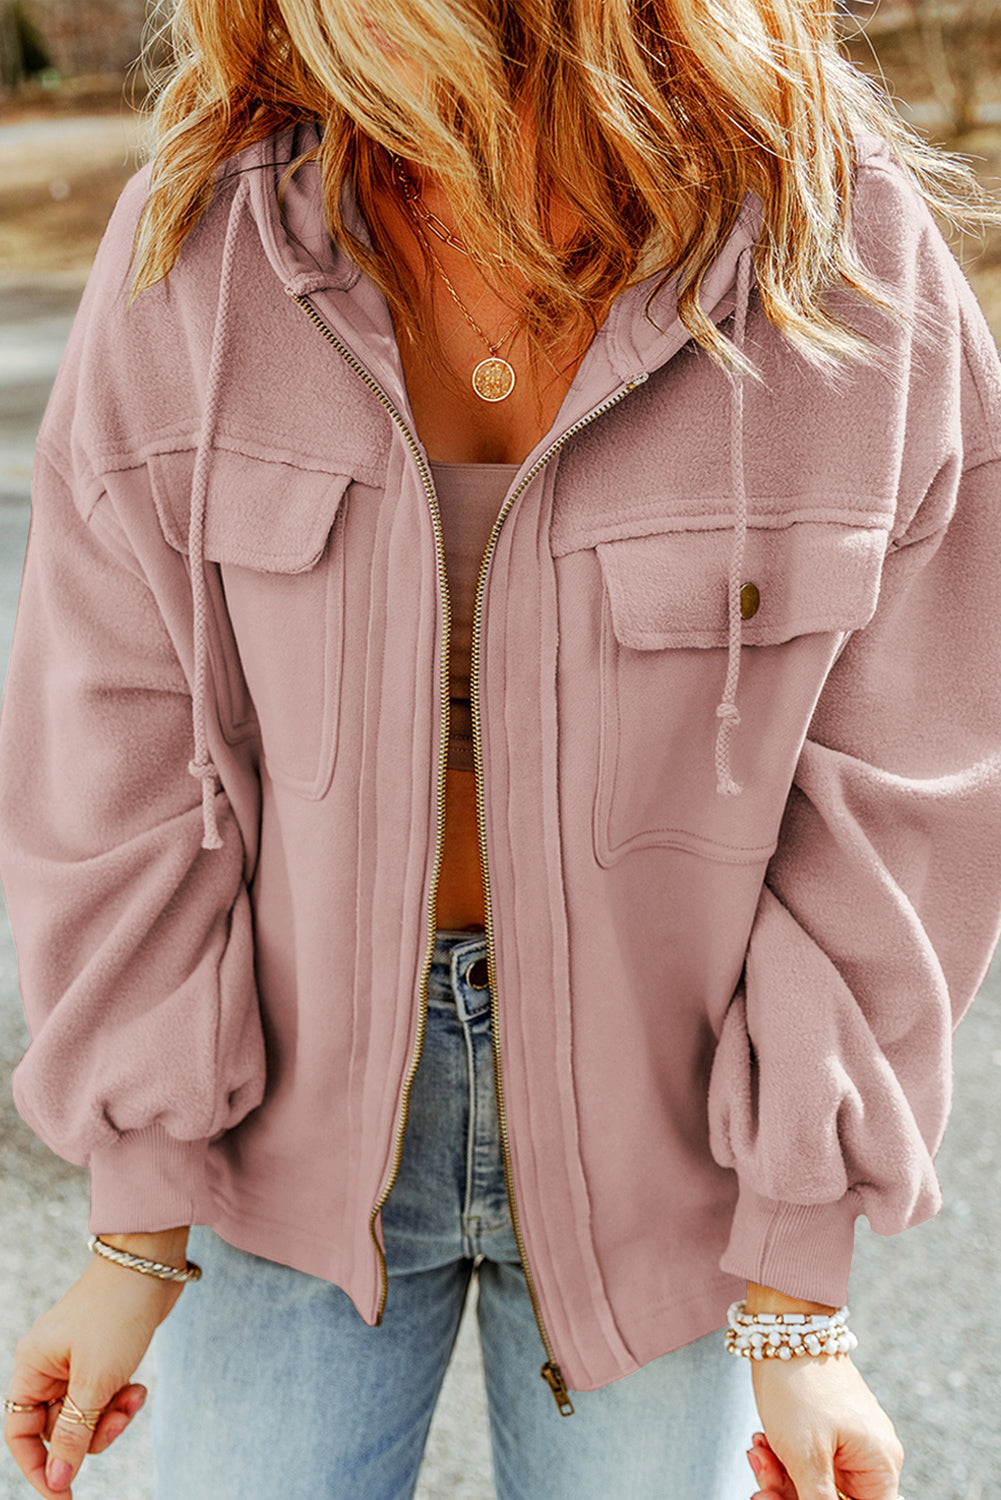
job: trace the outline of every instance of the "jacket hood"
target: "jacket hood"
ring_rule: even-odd
[[[367,327],[370,364],[378,376],[388,371],[403,390],[402,372],[381,296],[342,246],[333,241],[326,225],[318,164],[311,160],[289,178],[288,168],[320,143],[319,127],[310,121],[268,138],[232,159],[223,176],[238,178],[226,230],[202,428],[193,476],[189,534],[195,651],[192,702],[194,753],[188,770],[203,786],[204,848],[221,848],[214,808],[218,772],[209,754],[206,721],[209,670],[204,538],[209,471],[224,372],[236,246],[244,209],[248,208],[269,262],[290,297],[304,298],[321,291],[354,292]],[[625,291],[614,304],[574,380],[570,394],[587,411],[607,394],[608,385],[637,384],[672,357],[691,337],[677,315],[677,274],[657,290],[657,271]],[[742,632],[741,579],[746,546],[747,504],[744,470],[743,376],[731,377],[730,459],[734,502],[733,538],[728,585],[728,645],[726,677],[717,713],[720,722],[715,750],[717,791],[723,796],[741,792],[730,771],[730,741],[740,719],[735,700],[740,673]],[[700,300],[706,314],[717,322],[734,312],[733,344],[742,352],[752,277],[752,256],[762,211],[761,199],[748,195],[724,244],[703,278]],[[346,183],[342,206],[347,226],[364,242],[369,238],[364,220]],[[565,403],[557,422],[566,425],[572,404]]]
[[[228,172],[246,175],[249,185],[249,206],[270,265],[289,294],[305,296],[324,289],[348,291],[358,283],[362,273],[345,248],[332,241],[324,219],[318,163],[309,161],[285,182],[279,206],[279,189],[288,167],[319,144],[320,128],[311,122],[298,125],[252,146],[231,161]],[[626,291],[614,305],[599,334],[615,372],[624,380],[657,368],[690,338],[689,332],[677,319],[677,276],[670,277],[646,309],[662,273],[656,271]],[[746,195],[735,224],[703,278],[700,300],[705,313],[718,323],[735,308],[738,264],[741,254],[756,242],[763,208],[758,195]],[[367,228],[348,185],[341,204],[346,224],[363,243],[369,243]]]
[[[524,458],[479,577],[480,819],[512,1196],[553,1357],[574,1390],[604,1384],[719,1327],[747,1279],[840,1306],[859,1212],[885,1235],[928,1217],[938,1204],[933,1159],[949,1107],[951,1031],[986,972],[1001,915],[1001,610],[1001,362],[972,290],[911,179],[882,146],[860,161],[851,225],[857,256],[902,315],[898,319],[835,288],[830,309],[876,341],[880,356],[825,379],[766,318],[745,247],[718,307],[747,307],[746,344],[763,379],[734,385],[691,340],[644,385],[632,356],[647,331],[616,308],[547,436]],[[382,1307],[379,1204],[387,1202],[421,1048],[447,810],[440,802],[448,708],[447,612],[426,453],[315,328],[321,318],[367,369],[394,358],[390,317],[367,277],[292,304],[255,222],[253,171],[227,177],[164,285],[127,299],[134,230],[150,187],[147,168],[125,191],[97,258],[39,436],[28,550],[0,731],[0,863],[33,1041],[13,1080],[19,1110],[52,1150],[91,1169],[93,1232],[205,1223],[234,1246],[338,1285],[371,1324]],[[746,576],[761,585],[760,609],[744,623],[733,768],[744,794],[721,799],[712,768],[729,642],[726,585],[738,530],[741,421],[747,462]],[[191,779],[192,593],[208,583],[208,700],[221,850],[203,855],[201,786]],[[321,279],[346,263],[297,229],[275,248]],[[206,502],[205,548],[189,557],[188,504]]]

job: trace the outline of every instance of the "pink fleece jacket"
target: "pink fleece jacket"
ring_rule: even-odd
[[[746,1278],[835,1304],[844,1298],[856,1216],[889,1233],[933,1215],[940,1200],[932,1162],[948,1114],[950,1031],[976,992],[996,941],[1001,909],[1001,366],[973,294],[921,201],[879,140],[860,139],[855,241],[904,316],[898,324],[840,288],[829,302],[887,352],[883,370],[853,364],[825,382],[766,320],[751,275],[760,204],[748,198],[701,291],[705,310],[742,346],[763,377],[732,382],[685,335],[669,282],[644,315],[649,284],[623,294],[599,332],[555,422],[512,486],[481,594],[478,692],[492,968],[515,1201],[547,1340],[571,1387],[596,1387],[717,1326]],[[326,234],[315,168],[297,175],[278,214],[277,179],[310,139],[304,127],[231,162],[168,282],[127,305],[130,249],[147,179],[128,186],[101,246],[39,439],[32,527],[0,739],[0,844],[32,1042],[13,1080],[19,1111],[54,1151],[92,1170],[92,1229],[125,1232],[203,1221],[236,1245],[338,1283],[373,1322],[383,1299],[376,1207],[391,1176],[408,1075],[419,1046],[432,928],[449,640],[430,484],[384,299]]]

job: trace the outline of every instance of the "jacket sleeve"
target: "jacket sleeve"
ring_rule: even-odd
[[[900,523],[889,543],[876,613],[843,647],[815,708],[752,929],[743,977],[724,1019],[709,1085],[712,1155],[739,1176],[739,1198],[722,1269],[793,1295],[839,1305],[845,1300],[855,1218],[863,1212],[878,1233],[893,1233],[934,1215],[941,1200],[933,1164],[950,1104],[951,1034],[982,982],[1001,928],[1001,371],[983,316],[944,243],[929,228],[921,230],[928,267],[912,262],[910,284],[950,287],[941,357],[913,353],[902,455],[929,452],[928,431],[946,434],[933,472],[899,498]]]
[[[187,678],[147,577],[101,485],[43,442],[36,461],[30,535],[0,733],[0,867],[18,951],[21,985],[32,1040],[13,1078],[16,1106],[32,1129],[60,1156],[91,1168],[93,1232],[135,1232],[203,1219],[207,1143],[245,1116],[263,1097],[264,1051],[254,980],[252,933],[240,832],[224,794],[217,797],[223,849],[203,852],[200,787],[191,775],[191,706]]]

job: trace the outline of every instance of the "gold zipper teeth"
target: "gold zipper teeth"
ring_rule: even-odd
[[[562,1416],[575,1412],[544,1324],[534,1278],[529,1264],[516,1203],[502,1078],[492,917],[485,834],[485,808],[479,699],[480,640],[484,586],[496,541],[505,519],[523,490],[570,438],[617,404],[649,377],[642,371],[622,389],[576,422],[534,463],[501,508],[490,534],[478,575],[471,635],[471,702],[478,839],[483,887],[488,973],[492,1019],[492,1039],[499,1126],[508,1201],[514,1235],[537,1327],[547,1357],[540,1373],[550,1387]],[[441,734],[438,773],[438,817],[429,909],[430,926],[420,987],[418,1027],[414,1051],[404,1080],[402,1115],[394,1146],[390,1176],[370,1216],[370,1233],[379,1257],[382,1287],[377,1322],[382,1319],[388,1292],[385,1256],[375,1231],[375,1222],[398,1177],[409,1108],[410,1093],[423,1048],[427,1018],[427,991],[435,938],[435,906],[442,859],[449,718],[448,672],[451,616],[443,535],[433,480],[418,444],[398,411],[381,387],[302,296],[292,297],[390,414],[415,457],[427,496],[436,543],[436,554],[444,606]]]
[[[536,1322],[547,1357],[540,1373],[550,1387],[561,1415],[571,1416],[574,1409],[546,1330],[534,1278],[527,1254],[515,1197],[501,1063],[500,1032],[493,941],[493,925],[485,831],[485,805],[479,694],[482,612],[485,582],[495,545],[504,521],[520,495],[531,481],[570,438],[620,401],[648,378],[644,373],[637,376],[623,389],[572,425],[532,466],[503,505],[493,526],[481,564],[477,582],[471,637],[471,662],[470,681],[478,839],[484,894],[484,907],[489,989],[493,1022],[492,1039],[499,1128],[509,1209],[515,1240]]]
[[[451,626],[451,611],[445,563],[444,539],[432,477],[420,449],[399,412],[379,385],[304,298],[295,295],[294,300],[384,406],[400,430],[415,457],[428,500],[436,546],[437,566],[443,594],[442,695],[441,734],[437,784],[437,827],[429,909],[430,924],[419,990],[419,1014],[414,1048],[403,1083],[403,1108],[394,1144],[389,1178],[371,1213],[369,1231],[379,1257],[381,1286],[376,1322],[381,1323],[388,1294],[388,1279],[384,1252],[376,1233],[376,1221],[398,1177],[409,1110],[410,1094],[423,1049],[427,1020],[427,993],[435,940],[435,905],[443,852],[446,791],[446,748],[448,743],[450,715],[448,684],[448,668]]]

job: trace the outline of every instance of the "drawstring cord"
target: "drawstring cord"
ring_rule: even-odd
[[[730,436],[731,480],[735,498],[734,522],[728,586],[728,646],[727,669],[722,698],[715,711],[720,723],[716,741],[715,760],[718,795],[740,795],[742,788],[732,775],[730,755],[733,734],[740,721],[736,700],[741,664],[742,628],[741,592],[747,533],[748,509],[744,470],[743,437],[743,409],[744,375],[739,373],[732,378],[731,432]],[[752,248],[747,246],[738,259],[734,343],[739,352],[743,349],[750,284]]]
[[[192,480],[188,545],[193,611],[193,662],[192,711],[194,754],[188,766],[189,775],[202,782],[203,849],[216,850],[224,847],[218,828],[215,799],[218,771],[209,753],[207,728],[208,652],[208,613],[205,546],[205,530],[209,467],[221,396],[221,380],[231,298],[238,224],[242,202],[248,191],[245,178],[239,185],[231,209],[222,257],[219,302],[210,360],[203,422]]]
[[[193,473],[188,544],[193,608],[193,665],[192,710],[194,754],[187,771],[202,783],[203,850],[221,849],[214,797],[219,773],[209,753],[207,727],[208,651],[205,533],[209,464],[221,397],[221,379],[231,298],[238,220],[248,185],[241,181],[232,205],[222,259],[219,304],[208,373],[204,419]],[[720,721],[715,750],[717,792],[722,795],[739,795],[743,788],[733,778],[730,755],[732,736],[741,719],[736,703],[741,664],[742,627],[741,592],[746,543],[748,514],[743,452],[743,374],[734,376],[731,412],[731,474],[735,500],[733,539],[728,584],[728,657],[723,696],[715,712]],[[734,335],[736,349],[743,350],[751,277],[752,249],[747,246],[738,259]]]

